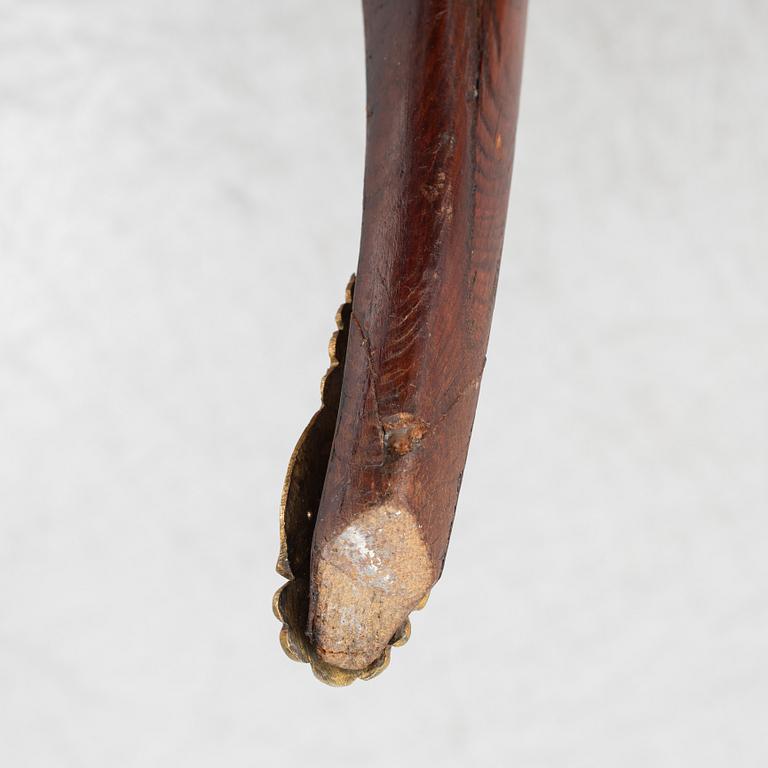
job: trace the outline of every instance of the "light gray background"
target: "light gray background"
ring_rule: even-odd
[[[317,766],[472,765],[562,768],[768,765],[768,225],[768,4],[756,1],[539,0],[531,8],[517,157],[505,253],[485,380],[446,573],[384,677],[340,691],[323,687],[279,650],[269,599],[281,582],[276,573],[278,498],[292,445],[315,407],[334,313],[357,258],[364,141],[364,62],[361,14],[357,3],[236,0],[0,0],[0,764],[9,768],[312,765]]]

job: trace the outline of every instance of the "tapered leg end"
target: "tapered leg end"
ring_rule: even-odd
[[[418,525],[411,512],[392,504],[383,504],[368,511],[359,517],[323,548],[314,565],[314,609],[310,618],[310,628],[318,655],[328,663],[344,669],[357,670],[365,668],[379,657],[408,616],[421,602],[433,583],[434,571]]]

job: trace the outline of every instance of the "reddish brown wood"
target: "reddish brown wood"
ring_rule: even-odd
[[[346,667],[365,666],[381,652],[381,633],[369,625],[392,609],[391,623],[401,622],[442,572],[466,457],[484,364],[500,262],[515,141],[526,9],[525,0],[364,0],[367,65],[367,142],[361,246],[338,418],[313,540],[308,630],[324,660]],[[387,526],[400,512],[412,517],[428,557],[427,576],[403,529],[383,539],[371,526]],[[396,610],[377,591],[388,586],[365,575],[383,569],[389,579],[406,585],[395,596]],[[345,572],[343,584],[324,594],[330,571],[321,572],[324,559]],[[358,582],[365,586],[362,604],[344,605],[356,593]],[[344,627],[345,617],[353,616],[356,627]],[[382,506],[389,512],[367,519]]]

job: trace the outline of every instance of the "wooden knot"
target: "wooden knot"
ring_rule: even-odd
[[[382,420],[385,445],[388,451],[398,457],[406,454],[412,451],[424,437],[428,428],[428,424],[411,413],[400,413],[387,417]]]

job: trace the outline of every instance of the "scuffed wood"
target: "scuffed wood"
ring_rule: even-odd
[[[338,417],[312,543],[307,631],[320,659],[341,668],[360,669],[372,664],[442,572],[464,467],[485,359],[500,262],[515,141],[526,7],[524,1],[364,0],[367,65],[367,140],[362,237]]]

